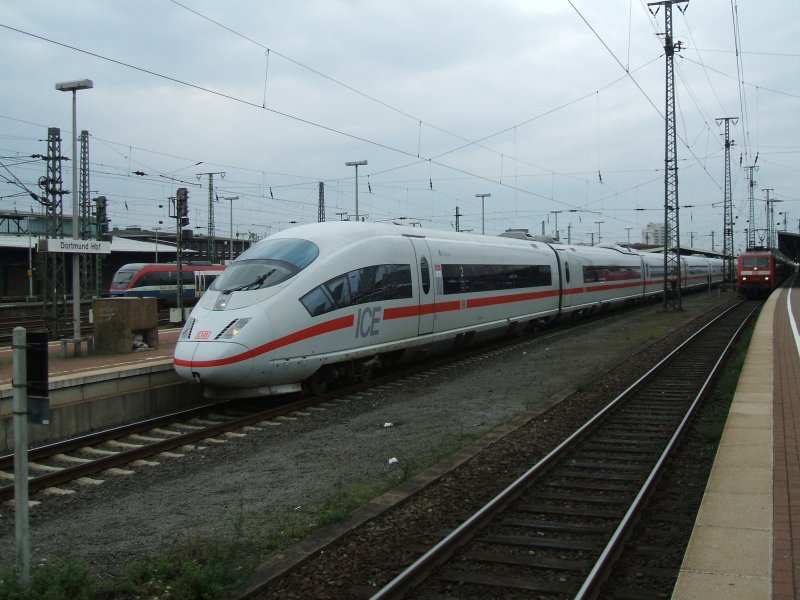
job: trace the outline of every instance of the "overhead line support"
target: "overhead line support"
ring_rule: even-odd
[[[681,11],[680,5],[688,4],[688,0],[662,0],[657,2],[650,2],[647,6],[663,6],[665,10],[665,21],[664,44],[666,62],[665,109],[665,159],[664,244],[664,310],[682,310],[679,215],[678,185],[677,136],[675,112],[674,58],[675,51],[681,51],[681,42],[674,43],[672,28],[672,6],[677,5]]]

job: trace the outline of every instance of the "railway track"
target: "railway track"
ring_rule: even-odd
[[[646,506],[651,490],[739,332],[755,310],[755,303],[739,303],[686,341],[583,426],[468,519],[443,538],[385,586],[371,596],[375,599],[407,597],[514,597],[589,598],[596,594],[611,568],[641,510]]]
[[[323,404],[341,397],[384,385],[394,385],[400,379],[442,367],[453,367],[514,345],[521,346],[557,337],[582,328],[591,327],[595,321],[614,314],[609,312],[580,322],[559,324],[543,333],[515,340],[506,339],[435,359],[408,365],[362,382],[358,382],[322,395],[296,399],[265,410],[241,400],[207,405],[29,449],[29,492],[33,494],[48,489],[60,494],[59,486],[68,485],[107,471],[148,465],[147,461],[159,456],[170,457],[182,451],[189,451],[201,440],[217,441],[218,436],[239,435],[248,428]],[[14,455],[0,455],[0,502],[14,498]]]
[[[218,441],[217,436],[239,435],[248,428],[319,406],[340,397],[389,384],[394,385],[397,380],[444,366],[452,367],[457,364],[508,346],[508,339],[449,356],[410,365],[377,377],[332,391],[326,394],[295,399],[267,409],[239,400],[211,404],[37,447],[29,450],[28,459],[30,463],[29,490],[31,494],[69,484],[105,471],[146,464],[141,462],[161,455],[169,458],[178,450],[191,450],[194,444],[202,440]],[[14,454],[0,455],[0,502],[14,498]],[[589,322],[576,325],[557,327],[543,335],[540,339],[562,335],[578,327],[588,327]],[[522,340],[519,344],[531,343],[532,340]]]
[[[29,492],[34,493],[46,490],[63,493],[58,486],[80,482],[89,477],[115,469],[148,465],[145,461],[154,457],[173,458],[183,452],[192,450],[197,442],[204,440],[211,443],[224,441],[226,436],[243,435],[248,428],[263,424],[320,403],[319,398],[307,398],[266,409],[260,409],[238,402],[208,405],[35,448],[29,450]],[[0,456],[0,501],[12,500],[14,496],[14,454]]]

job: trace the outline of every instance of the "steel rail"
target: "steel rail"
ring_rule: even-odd
[[[525,489],[533,479],[537,478],[569,451],[577,441],[587,436],[610,413],[626,400],[634,392],[650,380],[689,345],[716,323],[742,304],[741,300],[727,309],[688,338],[611,401],[607,405],[485,505],[389,582],[380,590],[371,596],[371,600],[382,600],[401,597],[427,578],[433,570],[451,557],[457,549],[466,544],[497,513],[516,499]],[[603,554],[604,561],[610,552]]]
[[[87,463],[63,468],[63,469],[38,476],[29,480],[29,491],[33,492],[62,484],[103,471],[120,466],[208,438],[241,428],[258,422],[273,419],[318,403],[319,398],[308,398],[223,422],[154,442],[143,444],[137,448],[120,451],[116,454],[98,458]],[[14,485],[0,487],[0,501],[8,500],[14,497]],[[125,437],[124,434],[115,438]]]
[[[676,448],[681,438],[689,427],[690,421],[730,352],[734,344],[758,308],[756,306],[743,321],[720,354],[700,390],[696,395],[676,430],[629,508],[576,595],[574,600],[582,600],[595,597],[600,586],[608,574],[614,559],[629,535],[637,516],[641,512],[661,473],[665,464]]]

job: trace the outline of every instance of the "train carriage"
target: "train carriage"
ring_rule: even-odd
[[[177,263],[130,263],[119,268],[113,277],[109,291],[110,297],[156,297],[160,304],[167,306],[177,306],[178,289],[177,280]],[[182,264],[182,297],[184,305],[194,304],[203,294],[219,274],[224,270],[225,266],[212,264],[207,262],[188,262]]]
[[[655,292],[648,289],[648,259],[637,252],[617,247],[593,248],[366,223],[338,222],[301,226],[269,237],[239,256],[215,282],[193,310],[175,347],[175,369],[180,376],[203,384],[208,397],[258,396],[298,391],[304,384],[317,392],[341,376],[359,377],[377,365],[410,358],[506,334],[529,324],[619,303],[640,300]]]

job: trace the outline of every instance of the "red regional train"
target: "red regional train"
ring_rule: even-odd
[[[550,320],[659,296],[664,290],[664,255],[643,253],[613,245],[590,247],[350,221],[302,225],[276,234],[251,247],[228,266],[197,303],[183,329],[175,349],[174,366],[179,376],[203,385],[206,398],[251,397],[295,392],[303,388],[316,392],[340,378],[361,377],[377,366],[426,356],[506,334]],[[682,288],[704,288],[723,279],[723,261],[699,256],[681,256]]]
[[[112,297],[156,297],[160,305],[177,306],[177,263],[171,263],[133,263],[122,266],[114,275],[109,292]],[[182,279],[182,296],[184,304],[194,304],[218,275],[225,269],[225,265],[215,265],[208,262],[184,262],[181,269]]]
[[[748,297],[762,297],[767,296],[791,274],[795,271],[796,266],[786,255],[774,248],[754,247],[739,255],[737,262],[737,286],[740,293]]]

